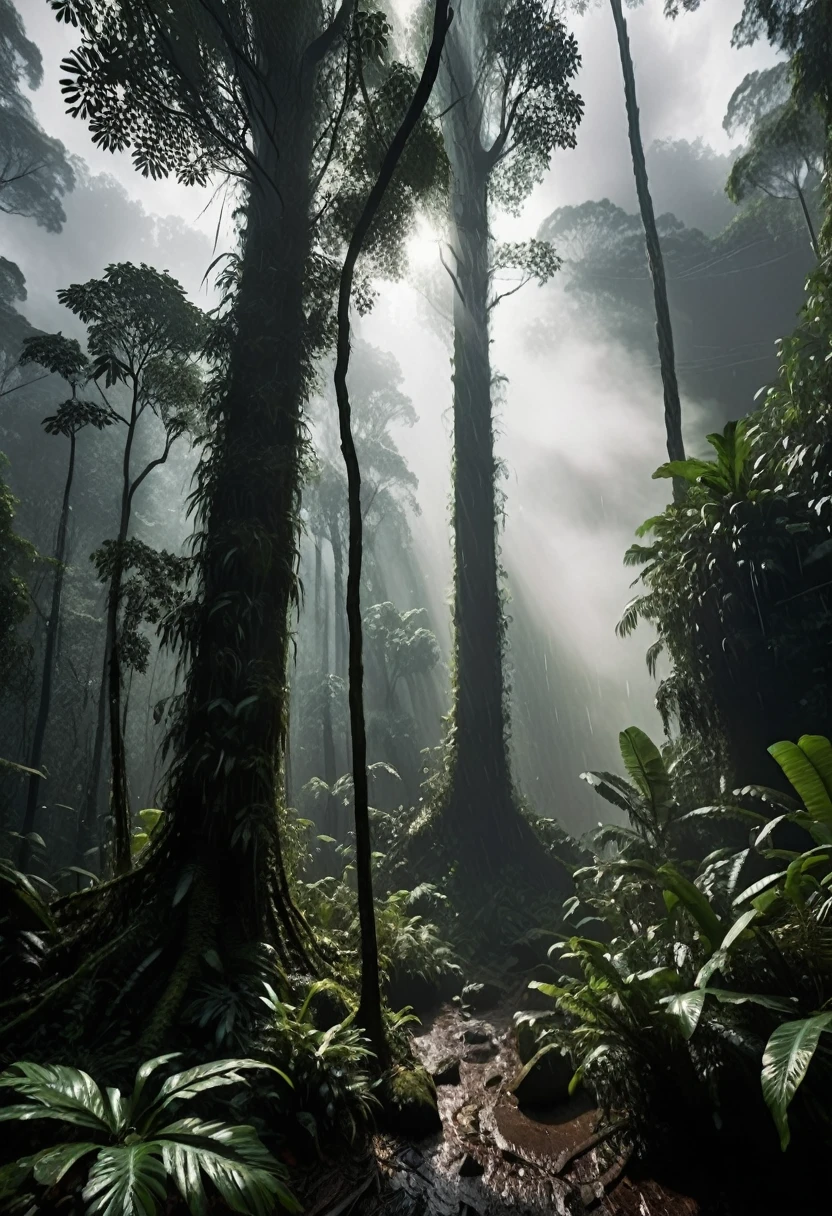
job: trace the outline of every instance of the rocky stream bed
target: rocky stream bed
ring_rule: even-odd
[[[518,993],[495,1008],[481,1013],[466,1012],[457,1005],[446,1005],[424,1022],[413,1039],[414,1054],[436,1081],[441,1128],[423,1138],[376,1135],[368,1157],[340,1168],[307,1199],[307,1216],[449,1216],[575,1216],[586,1212],[623,1216],[738,1216],[720,1202],[706,1203],[656,1177],[639,1177],[632,1164],[626,1122],[600,1112],[583,1092],[558,1105],[521,1104],[512,1089],[523,1067],[515,1042],[511,1016],[523,994]]]

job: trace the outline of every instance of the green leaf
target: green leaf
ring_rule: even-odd
[[[580,779],[585,781],[601,796],[607,801],[622,810],[628,815],[632,815],[633,805],[629,798],[614,788],[607,778],[607,774],[592,772],[585,772],[580,774]],[[633,790],[630,797],[635,795],[637,791]]]
[[[764,1098],[771,1111],[780,1136],[781,1150],[788,1148],[790,1137],[787,1115],[788,1108],[811,1063],[822,1032],[829,1029],[832,1024],[832,1011],[804,1019],[782,1023],[770,1036],[764,1053],[761,1080]]]
[[[654,817],[658,820],[660,811],[664,810],[671,804],[671,782],[664,760],[658,748],[646,734],[637,727],[631,726],[619,734],[619,745],[623,761],[629,776],[640,790],[653,811]]]
[[[657,874],[661,882],[675,894],[694,918],[702,933],[708,940],[711,950],[714,950],[724,937],[726,931],[707,898],[695,885],[682,875],[670,863],[658,867]]]
[[[142,823],[146,832],[149,834],[157,827],[163,816],[163,811],[155,808],[147,808],[139,811],[138,816]]]
[[[824,774],[828,775],[832,758],[829,754],[832,750],[829,740],[821,736],[802,736],[798,744],[783,740],[768,748],[769,753],[778,764],[799,795],[808,813],[822,823],[832,824],[832,798],[826,785]]]
[[[721,819],[733,818],[743,820],[753,824],[764,825],[769,822],[766,816],[743,807],[731,805],[714,805],[702,807],[687,812],[679,817],[678,822],[684,822],[700,818]]]
[[[60,1119],[73,1125],[110,1133],[118,1132],[113,1123],[110,1109],[97,1085],[89,1075],[79,1070],[64,1066],[45,1066],[27,1062],[18,1062],[0,1076],[0,1087],[9,1088],[30,1099],[29,1106],[0,1108],[0,1120],[6,1121],[15,1117],[24,1120],[44,1118]],[[10,1111],[24,1112],[11,1116]]]
[[[216,1061],[196,1066],[167,1078],[160,1089],[155,1105],[161,1111],[174,1101],[187,1099],[210,1089],[244,1082],[243,1070],[267,1070],[277,1074],[287,1083],[292,1084],[286,1074],[274,1066],[260,1060],[242,1058]]]
[[[57,932],[57,927],[46,904],[27,876],[18,870],[10,863],[0,859],[0,908],[5,915],[10,915],[25,928],[38,928],[42,926],[53,932]]]
[[[87,1216],[157,1216],[157,1203],[164,1203],[166,1196],[166,1170],[161,1157],[161,1146],[152,1142],[119,1145],[101,1149],[89,1173],[88,1180],[82,1194],[88,1205]]]
[[[679,478],[694,484],[706,473],[713,472],[716,467],[716,463],[693,458],[686,460],[675,460],[661,465],[653,474],[653,479],[660,479]]]
[[[205,1198],[200,1171],[208,1177],[230,1209],[250,1216],[271,1216],[276,1201],[291,1212],[301,1212],[301,1206],[283,1182],[281,1167],[259,1139],[254,1129],[247,1125],[231,1125],[186,1117],[158,1131],[165,1165],[193,1216],[201,1216],[205,1209]]]
[[[741,915],[734,923],[725,935],[722,941],[720,949],[727,952],[732,944],[747,930],[752,922],[760,914],[758,909],[752,908]]]
[[[665,1002],[668,1012],[680,1019],[682,1033],[685,1039],[690,1039],[698,1026],[706,997],[706,992],[703,988],[668,998]]]
[[[101,1146],[92,1142],[64,1143],[45,1150],[37,1155],[33,1170],[36,1181],[45,1186],[53,1186],[60,1181],[73,1165],[91,1152],[97,1152]]]
[[[149,836],[147,832],[141,831],[136,831],[131,834],[130,846],[131,856],[135,856],[142,851],[149,842]]]
[[[137,1119],[142,1108],[142,1098],[147,1081],[158,1068],[181,1056],[180,1051],[161,1055],[144,1062],[137,1071],[133,1090],[130,1101],[131,1117]]]

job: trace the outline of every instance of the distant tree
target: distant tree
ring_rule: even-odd
[[[791,67],[788,61],[782,61],[769,68],[748,73],[734,91],[729,101],[722,125],[728,135],[733,136],[741,131],[746,132],[773,110],[779,109],[789,101],[792,93]]]
[[[112,424],[114,416],[107,406],[78,399],[78,389],[88,378],[90,365],[78,342],[59,333],[26,339],[20,365],[34,364],[63,379],[70,389],[71,397],[59,405],[55,414],[45,419],[42,425],[47,434],[62,436],[69,440],[69,456],[53,556],[54,568],[51,601],[47,621],[39,700],[28,764],[34,770],[30,773],[22,829],[19,865],[25,872],[30,852],[28,837],[35,827],[43,748],[49,718],[57,658],[57,646],[60,627],[71,497],[75,468],[77,436],[87,425],[100,429]]]
[[[17,503],[2,475],[7,465],[7,459],[0,452],[0,690],[4,690],[16,681],[24,656],[24,650],[17,636],[17,630],[29,611],[29,596],[25,576],[37,557],[35,548],[14,531],[14,516]]]
[[[772,197],[799,201],[813,250],[819,258],[820,252],[807,196],[813,183],[820,180],[824,151],[824,131],[819,113],[814,109],[800,109],[792,99],[757,119],[751,124],[748,148],[734,163],[725,189],[733,202],[740,203],[756,190]]]
[[[474,874],[482,865],[500,867],[529,846],[528,826],[519,813],[511,781],[508,748],[508,710],[503,664],[505,626],[497,544],[498,513],[489,327],[493,309],[503,297],[534,276],[544,282],[559,265],[550,246],[534,241],[500,250],[490,239],[489,206],[494,203],[515,211],[546,170],[555,147],[573,147],[583,104],[571,85],[579,64],[577,44],[558,18],[556,5],[540,0],[515,0],[506,6],[488,1],[471,5],[458,13],[449,33],[441,81],[445,145],[452,172],[449,253],[445,266],[454,288],[454,351],[453,530],[455,554],[453,723],[448,742],[448,786],[440,816],[448,830],[465,842],[465,855]],[[519,269],[520,280],[503,290],[498,277],[509,265]]]
[[[649,184],[638,109],[634,68],[627,25],[621,0],[609,0],[616,32],[623,78],[630,147],[640,214],[644,228],[647,256],[653,290],[660,369],[663,387],[667,451],[671,460],[684,459],[681,413],[672,327],[661,246]],[[684,483],[677,478],[673,483],[675,499],[679,500],[685,493]],[[578,13],[585,11],[595,0],[572,0]],[[670,16],[677,15],[680,5],[672,0],[667,0],[665,11]],[[639,7],[643,0],[625,0],[629,7]],[[684,1],[681,6],[692,10],[698,4]]]
[[[198,428],[202,379],[195,360],[206,338],[205,314],[188,302],[180,285],[168,275],[147,266],[122,263],[109,266],[102,278],[58,291],[58,299],[87,325],[92,380],[104,380],[106,386],[123,385],[128,397],[125,410],[113,409],[114,420],[123,426],[122,473],[117,534],[106,562],[98,562],[108,590],[105,647],[91,775],[80,822],[80,852],[88,848],[95,824],[102,763],[106,714],[108,708],[112,777],[113,861],[117,874],[130,867],[130,825],[125,752],[121,718],[122,664],[119,629],[124,561],[135,495],[154,469],[165,463],[176,440]],[[164,429],[164,443],[158,455],[134,468],[133,449],[143,418],[156,417]]]
[[[25,337],[34,336],[36,332],[28,321],[17,309],[17,304],[24,301],[27,296],[25,277],[17,264],[4,257],[0,257],[0,398],[5,397],[18,387],[16,374],[19,368],[18,358]]]
[[[832,58],[832,8],[827,0],[744,0],[743,12],[733,34],[733,44],[740,47],[752,44],[761,36],[767,37],[770,43],[789,56],[794,100],[802,111],[814,105],[820,113],[824,131],[824,167],[826,218],[819,242],[823,255],[828,256],[832,247],[832,73],[829,68]]]
[[[74,187],[74,172],[64,147],[60,142],[47,136],[37,122],[30,101],[21,93],[21,80],[24,75],[30,88],[35,89],[41,84],[43,72],[40,50],[27,37],[19,14],[12,0],[0,0],[0,211],[34,218],[41,227],[54,232],[60,231],[65,219],[61,198]]]

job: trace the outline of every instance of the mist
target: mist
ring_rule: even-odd
[[[512,745],[519,790],[541,814],[554,816],[579,835],[597,819],[597,801],[578,776],[584,769],[615,767],[618,731],[632,723],[657,736],[662,728],[654,703],[656,682],[643,663],[649,630],[622,641],[614,628],[632,592],[622,556],[638,525],[667,502],[667,483],[651,481],[651,473],[665,458],[660,379],[655,355],[633,348],[602,320],[575,307],[566,266],[543,288],[530,283],[495,311],[492,328],[492,359],[499,380],[495,411],[505,519],[499,540],[509,596],[508,667],[515,724]],[[30,95],[35,114],[44,128],[64,142],[76,168],[77,188],[65,197],[66,222],[60,233],[45,233],[26,217],[0,215],[0,240],[26,275],[27,299],[19,307],[32,326],[82,337],[82,328],[56,301],[56,289],[97,275],[112,261],[146,262],[173,275],[202,309],[216,303],[208,264],[233,246],[234,191],[228,186],[185,189],[169,178],[156,182],[136,174],[126,153],[112,155],[94,147],[84,125],[66,115],[59,90],[60,60],[74,45],[74,30],[54,22],[47,7],[31,2],[19,8],[29,34],[44,54],[44,84]],[[724,226],[735,212],[720,187],[735,150],[721,126],[728,98],[746,73],[774,62],[775,54],[763,44],[737,51],[729,45],[741,0],[732,0],[672,22],[661,17],[660,6],[646,5],[629,13],[645,146],[649,151],[656,213],[671,211],[690,228]],[[448,704],[452,557],[449,517],[452,395],[449,286],[438,260],[439,234],[422,222],[410,242],[412,282],[379,282],[374,310],[355,324],[360,338],[396,358],[418,421],[406,430],[391,428],[418,482],[418,509],[409,521],[426,603],[400,603],[402,609],[425,606],[443,651],[438,698]],[[570,20],[583,58],[576,85],[586,105],[575,150],[554,152],[549,170],[516,216],[494,210],[495,240],[527,239],[558,208],[604,197],[631,214],[636,206],[614,32],[607,13],[596,9]],[[683,416],[688,451],[701,453],[706,431],[732,412],[724,401],[684,391]],[[166,542],[181,550],[189,533],[184,490],[196,459],[182,452],[170,474],[178,488],[164,506]],[[702,147],[711,159],[686,185],[661,145],[682,140]],[[775,371],[773,346],[756,368],[761,386]],[[160,534],[157,492],[144,515],[146,526]],[[785,310],[796,311],[801,297],[792,282]],[[317,425],[336,427],[332,401]],[[11,485],[26,454],[12,452]],[[438,720],[423,745],[440,743]]]

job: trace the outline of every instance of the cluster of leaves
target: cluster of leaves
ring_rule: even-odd
[[[481,61],[487,70],[480,68],[486,105],[485,122],[492,136],[489,155],[494,167],[490,181],[491,195],[498,204],[515,213],[548,167],[553,149],[575,147],[577,129],[583,113],[583,101],[571,86],[581,62],[576,40],[560,19],[558,7],[545,0],[516,0],[508,6],[489,5],[484,15],[485,37]]]
[[[268,1011],[267,1039],[275,1059],[279,1059],[292,1077],[293,1087],[292,1097],[297,1121],[317,1141],[320,1132],[337,1131],[354,1140],[361,1126],[369,1123],[377,1103],[372,1091],[369,1062],[372,1055],[369,1045],[354,1022],[356,1012],[346,991],[332,981],[322,980],[310,984],[300,1005],[291,1003],[267,983],[262,1000]]]
[[[780,346],[780,381],[768,392],[758,412],[709,438],[716,460],[691,459],[662,466],[654,476],[681,478],[689,484],[686,498],[645,523],[638,532],[650,542],[631,546],[624,561],[643,568],[638,580],[642,589],[625,610],[618,632],[629,635],[641,619],[653,623],[659,637],[647,653],[651,671],[663,650],[673,667],[659,688],[658,703],[667,721],[672,716],[713,755],[713,741],[721,737],[726,746],[728,767],[737,773],[753,771],[749,745],[761,738],[797,736],[815,722],[826,726],[832,712],[828,697],[832,619],[828,598],[832,500],[828,455],[830,439],[829,391],[832,344],[832,306],[829,273],[821,268],[812,275],[801,328]]]
[[[0,1075],[0,1087],[18,1097],[18,1103],[0,1106],[0,1122],[20,1124],[40,1119],[64,1125],[65,1138],[3,1167],[0,1173],[0,1200],[25,1210],[41,1195],[48,1201],[76,1195],[89,1215],[133,1212],[151,1216],[164,1209],[171,1185],[194,1216],[203,1216],[210,1206],[205,1181],[231,1210],[253,1216],[266,1216],[276,1204],[295,1213],[301,1208],[285,1184],[285,1170],[260,1140],[253,1127],[181,1113],[182,1106],[208,1090],[245,1084],[244,1072],[272,1067],[255,1059],[227,1059],[196,1066],[167,1077],[159,1086],[148,1084],[159,1069],[178,1058],[175,1053],[151,1059],[139,1067],[131,1093],[123,1095],[118,1088],[101,1089],[90,1075],[72,1067],[20,1062]]]
[[[801,1131],[813,1120],[827,1120],[820,1097],[829,1083],[829,1056],[820,1038],[832,1025],[832,744],[820,735],[774,745],[770,750],[797,797],[754,786],[734,792],[740,802],[680,811],[672,775],[647,737],[631,728],[622,735],[622,752],[631,781],[592,774],[598,791],[629,814],[627,827],[612,826],[594,840],[605,852],[575,874],[577,891],[564,908],[569,936],[549,951],[560,980],[532,984],[555,1000],[559,1015],[543,1035],[570,1052],[576,1067],[574,1086],[585,1080],[612,1109],[628,1109],[643,1140],[679,1126],[680,1120],[749,1130],[768,1106],[784,1150],[790,1139],[788,1113],[799,1087]],[[724,842],[737,822],[750,839],[745,848],[719,847],[695,862],[674,853],[672,827],[687,823],[714,825],[714,839]],[[662,832],[664,859],[656,854],[657,830]],[[744,806],[753,797],[760,810]]]
[[[38,970],[49,941],[57,931],[48,903],[48,889],[43,881],[22,873],[8,860],[0,857],[0,974],[6,983],[12,984],[12,977]]]
[[[183,606],[188,578],[192,564],[191,559],[154,549],[136,538],[131,538],[120,544],[110,539],[91,555],[98,577],[105,586],[109,586],[117,562],[122,580],[120,600],[121,615],[119,645],[124,669],[145,673],[151,649],[150,639],[141,631],[144,624],[165,628],[165,619]]]

